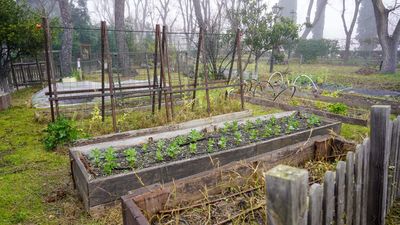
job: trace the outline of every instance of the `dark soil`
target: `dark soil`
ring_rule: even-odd
[[[104,169],[105,157],[104,150],[101,150],[100,163],[96,165],[93,155],[90,153],[81,158],[89,171],[96,177],[104,176],[114,174],[135,170],[166,163],[195,157],[215,152],[223,151],[257,142],[263,141],[287,134],[293,133],[304,130],[324,124],[317,116],[312,116],[318,120],[318,123],[312,124],[307,121],[308,117],[298,113],[292,116],[279,119],[263,120],[259,120],[253,123],[246,123],[235,126],[233,125],[235,122],[227,124],[222,128],[217,131],[208,133],[202,130],[200,139],[196,141],[190,141],[190,134],[183,136],[179,136],[172,139],[159,140],[155,142],[150,140],[147,144],[147,149],[142,145],[132,146],[136,151],[136,160],[132,169],[126,158],[125,149],[115,151],[116,160],[117,166],[113,169],[111,174],[105,173]],[[168,148],[176,143],[178,138],[182,140],[173,157],[168,153]],[[190,145],[197,145],[196,151],[190,150]],[[221,145],[221,138],[226,140],[226,146]],[[162,152],[162,158],[157,157],[157,151]],[[213,140],[214,144],[209,148],[209,140]],[[264,132],[267,128],[270,132]],[[165,143],[161,146],[160,141]]]

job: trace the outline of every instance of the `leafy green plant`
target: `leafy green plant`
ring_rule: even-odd
[[[300,101],[293,99],[288,103],[293,106],[297,106],[301,105]]]
[[[294,131],[298,129],[299,125],[299,121],[293,116],[292,116],[288,118],[287,123],[287,129],[286,133],[289,133]]]
[[[236,121],[233,121],[231,127],[232,127],[232,131],[235,132],[237,132],[239,129],[238,121],[234,120]]]
[[[92,158],[92,162],[93,160],[95,166],[98,167],[100,165],[102,152],[97,148],[93,149],[90,153],[90,158]]]
[[[176,143],[180,146],[185,144],[186,142],[186,137],[184,136],[177,136],[174,141],[176,141]]]
[[[202,138],[203,138],[203,134],[200,132],[194,129],[193,128],[189,134],[188,139],[189,137],[190,142],[196,142]]]
[[[239,131],[235,131],[237,132],[234,132],[234,138],[235,144],[240,144],[242,141],[242,135]]]
[[[346,115],[348,110],[348,106],[342,103],[331,103],[333,104],[329,104],[327,108],[328,108],[328,111],[336,114],[342,115]]]
[[[278,124],[276,124],[273,128],[273,133],[276,137],[277,136],[281,134],[281,126]]]
[[[215,140],[213,138],[209,138],[207,144],[207,152],[210,153],[214,151]]]
[[[180,151],[180,147],[179,146],[178,141],[173,141],[167,149],[167,155],[172,158],[175,159],[177,155],[178,155]]]
[[[321,123],[321,121],[319,117],[313,114],[307,118],[307,124],[309,128],[310,126],[310,128],[315,126],[319,126]]]
[[[262,136],[262,137],[266,138],[271,137],[274,133],[273,129],[271,128],[273,127],[268,126],[267,125],[264,129]]]
[[[223,136],[221,136],[217,144],[218,144],[219,147],[223,149],[226,148],[227,144],[227,138]]]
[[[197,144],[195,143],[190,143],[189,146],[189,151],[193,154],[195,154],[197,151]]]
[[[319,101],[315,101],[314,105],[316,108],[321,110],[327,108],[329,104],[324,102]]]
[[[257,118],[255,122],[255,123],[257,126],[261,126],[263,124],[263,120],[259,118]]]
[[[272,116],[268,122],[268,124],[272,126],[276,124],[277,122],[277,120],[275,116]]]
[[[258,130],[254,129],[250,131],[250,137],[249,135],[250,140],[256,140],[258,137]]]
[[[124,151],[125,157],[129,164],[132,168],[134,167],[137,160],[137,152],[135,148],[130,148]]]
[[[247,133],[248,132],[254,127],[254,124],[249,120],[247,120],[245,124],[244,129]]]
[[[157,150],[162,151],[165,145],[165,141],[163,140],[159,140],[157,143]]]
[[[164,157],[162,151],[158,148],[157,147],[156,153],[156,157],[157,161],[163,161],[164,159]]]
[[[148,148],[148,143],[144,143],[141,148],[143,151],[143,152],[147,152]]]
[[[114,169],[118,166],[117,161],[116,155],[115,154],[115,150],[111,147],[109,147],[104,153],[105,163],[104,161],[103,168],[103,172],[109,175],[111,174]]]
[[[222,133],[226,134],[227,133],[228,133],[231,127],[231,124],[227,122],[226,123],[225,121],[224,126],[222,129]]]
[[[78,139],[79,135],[79,132],[72,120],[62,117],[58,117],[54,122],[48,124],[48,126],[46,130],[45,129],[46,134],[43,141],[46,150],[53,150],[58,146],[65,145],[70,143]]]

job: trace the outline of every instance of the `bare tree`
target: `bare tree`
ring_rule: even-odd
[[[328,0],[317,0],[317,4],[314,19],[313,17],[313,22],[311,22],[311,14],[314,3],[314,0],[310,0],[308,7],[306,21],[305,25],[305,29],[301,37],[301,38],[306,39],[311,31],[313,31],[313,38],[322,38],[323,35],[324,25],[325,10],[327,3]]]
[[[193,17],[193,7],[192,0],[180,0],[178,1],[179,5],[180,13],[183,24],[183,31],[185,32],[186,42],[186,49],[188,50],[190,49],[190,45],[193,40],[195,28],[196,26],[195,21]]]
[[[372,0],[376,22],[376,25],[379,39],[382,49],[383,61],[381,69],[381,73],[395,73],[397,64],[397,53],[399,44],[400,34],[400,22],[397,18],[394,22],[394,30],[391,35],[389,32],[389,24],[394,21],[390,21],[389,18],[390,14],[400,7],[400,3],[398,4],[396,0],[395,4],[391,8],[387,8],[381,0]]]
[[[57,14],[55,13],[56,11],[57,1],[51,0],[30,0],[26,2],[31,6],[29,7],[31,7],[39,10],[42,16],[49,18],[52,14]]]
[[[345,51],[343,57],[343,59],[347,61],[349,59],[350,47],[352,35],[357,19],[360,6],[362,0],[354,0],[354,6],[355,6],[352,19],[351,20],[350,26],[348,26],[346,20],[345,16],[346,10],[346,0],[343,0],[342,4],[343,6],[341,17],[343,24],[344,29],[346,36]]]
[[[125,9],[125,0],[115,0],[114,10],[115,22],[115,30],[116,40],[118,52],[118,60],[119,68],[121,68],[122,73],[124,76],[129,75],[129,58],[125,32],[125,19],[124,15]]]
[[[70,4],[68,0],[58,0],[59,4],[60,11],[62,23],[63,27],[65,27],[63,31],[61,50],[61,71],[62,75],[70,75],[71,73],[72,51],[72,32],[73,30],[71,29],[73,25],[72,24],[71,13]]]
[[[93,0],[94,7],[94,11],[95,15],[103,21],[106,21],[108,25],[113,25],[114,23],[114,10],[112,2],[114,0],[95,0],[94,2]]]
[[[281,16],[284,17],[291,19],[296,23],[297,19],[297,0],[280,0],[278,4],[282,9]]]

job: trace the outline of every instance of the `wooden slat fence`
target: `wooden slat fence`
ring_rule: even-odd
[[[308,174],[307,170],[280,165],[266,172],[267,208],[268,225],[317,225],[321,224],[350,225],[385,225],[385,216],[389,213],[394,202],[400,195],[400,116],[392,122],[390,118],[390,106],[372,106],[370,127],[371,131],[370,138],[366,138],[362,143],[357,146],[356,151],[347,153],[346,161],[338,161],[336,171],[329,171],[325,173],[323,184],[313,184],[310,188],[308,182]]]

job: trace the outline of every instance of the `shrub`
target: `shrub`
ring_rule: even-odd
[[[78,130],[72,121],[68,119],[63,117],[59,117],[55,122],[49,123],[47,129],[45,130],[46,134],[44,139],[43,142],[46,150],[54,150],[56,147],[68,144],[78,139],[79,135],[79,131]]]
[[[302,39],[299,42],[296,49],[296,53],[299,55],[303,55],[303,58],[305,62],[309,62],[314,61],[319,57],[324,57],[337,52],[338,48],[338,42],[333,40],[320,39],[320,40],[311,39],[307,40]]]

